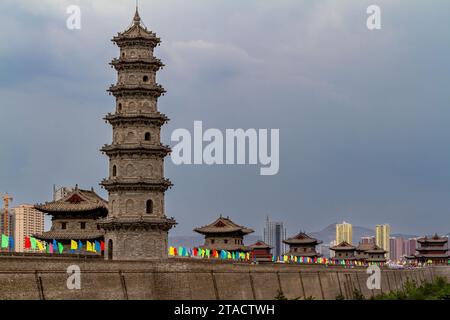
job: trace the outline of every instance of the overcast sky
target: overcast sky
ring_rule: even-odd
[[[159,109],[172,119],[163,130],[163,142],[171,145],[170,134],[179,127],[192,130],[194,120],[202,120],[205,128],[280,128],[280,172],[274,176],[259,176],[259,166],[176,166],[166,158],[166,175],[175,186],[166,193],[166,214],[176,218],[179,224],[171,234],[192,235],[193,228],[213,221],[219,214],[228,215],[236,222],[254,228],[260,235],[266,215],[286,223],[289,235],[299,230],[316,231],[331,223],[345,220],[354,224],[374,228],[375,224],[390,223],[393,232],[424,234],[450,232],[450,1],[281,0],[141,0],[140,11],[144,23],[164,41],[155,53],[167,65],[158,75],[158,80],[169,92],[159,100]],[[108,159],[99,152],[100,146],[111,141],[111,128],[101,118],[114,110],[114,100],[105,91],[115,80],[115,72],[107,63],[119,53],[109,39],[129,25],[134,13],[134,0],[38,0],[1,0],[0,8],[0,193],[9,192],[14,198],[14,204],[51,201],[53,185],[79,185],[84,188],[94,187],[103,197],[108,195],[97,185],[107,175]],[[80,5],[82,12],[82,30],[68,30],[66,9],[69,4]],[[375,3],[381,7],[382,30],[368,31],[366,8]]]

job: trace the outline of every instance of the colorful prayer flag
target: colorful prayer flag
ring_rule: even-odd
[[[30,237],[31,247],[32,249],[36,249],[37,248],[36,239],[34,237]]]
[[[9,242],[9,237],[3,234],[2,235],[1,248],[8,248]]]
[[[58,242],[58,246],[59,252],[61,255],[63,251],[63,245],[62,244]]]
[[[31,247],[31,242],[29,237],[27,237],[29,236],[25,237],[25,249],[30,249]]]
[[[78,245],[76,241],[72,240],[71,241],[71,250],[76,250],[78,249]]]

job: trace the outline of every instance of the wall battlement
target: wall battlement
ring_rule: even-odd
[[[398,270],[382,269],[381,290],[369,290],[366,285],[368,276],[364,268],[347,269],[340,266],[327,267],[323,266],[287,265],[282,264],[252,265],[217,261],[173,258],[150,261],[107,261],[98,259],[19,257],[0,257],[0,299],[163,299],[205,299],[209,300],[242,299],[248,300],[261,299],[273,299],[280,288],[288,299],[313,297],[317,300],[326,299],[334,300],[339,294],[350,300],[355,289],[359,290],[367,299],[372,295],[402,288],[407,279],[415,280],[419,283],[432,280],[437,274],[443,275],[450,279],[450,267],[434,267],[412,270]],[[81,270],[81,290],[68,290],[67,285],[68,274],[66,269],[72,265],[78,265]]]

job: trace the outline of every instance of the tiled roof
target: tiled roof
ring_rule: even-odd
[[[321,241],[311,237],[305,233],[304,232],[300,232],[300,233],[293,237],[283,241],[284,243],[289,244],[319,244],[323,242]]]
[[[375,244],[359,244],[356,248],[357,251],[360,251],[368,253],[386,253],[386,251]]]
[[[52,230],[47,232],[41,233],[43,234],[34,235],[35,238],[45,240],[88,240],[100,238],[104,236],[104,232],[100,230],[86,231]]]
[[[342,250],[346,251],[349,250],[355,250],[356,248],[357,247],[353,246],[347,242],[345,241],[344,241],[339,244],[330,248],[330,249],[335,251]]]
[[[254,232],[252,229],[242,226],[236,224],[228,217],[226,218],[221,216],[212,223],[208,225],[193,229],[194,231],[201,234],[222,233],[232,233],[236,232],[241,233],[245,235]]]
[[[441,237],[436,234],[435,235],[431,237],[427,237],[427,236],[417,239],[417,242],[422,243],[441,243],[443,244],[448,242],[448,237]]]
[[[249,245],[250,248],[255,249],[270,249],[274,248],[263,241],[260,240],[258,241],[253,244]]]
[[[42,212],[51,214],[54,213],[65,213],[84,212],[88,212],[96,210],[100,210],[104,212],[105,217],[107,213],[107,201],[103,199],[99,196],[92,190],[83,190],[76,188],[65,197],[59,200],[51,202],[47,202],[44,204],[37,204],[33,207]]]

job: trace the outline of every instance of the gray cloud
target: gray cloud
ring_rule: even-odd
[[[219,213],[229,215],[238,222],[260,230],[266,214],[289,223],[289,231],[314,230],[343,219],[369,227],[379,223],[391,223],[394,232],[422,233],[449,232],[448,224],[450,181],[449,74],[447,70],[450,50],[448,27],[450,5],[443,1],[377,1],[382,8],[383,30],[370,32],[365,28],[366,10],[371,1],[236,1],[143,1],[141,11],[144,22],[163,39],[156,53],[167,65],[158,77],[169,93],[160,100],[160,107],[172,120],[164,130],[164,141],[169,144],[170,133],[178,127],[191,128],[194,120],[203,120],[205,127],[230,128],[281,128],[281,172],[275,177],[259,177],[257,167],[175,166],[167,159],[166,172],[176,185],[167,194],[167,213],[176,217],[179,223],[174,233],[189,234],[194,227],[213,220]],[[42,202],[50,198],[52,184],[94,186],[107,174],[107,160],[98,150],[111,136],[110,127],[102,121],[102,116],[113,109],[113,99],[106,94],[106,87],[116,79],[107,62],[118,53],[108,39],[128,25],[133,14],[133,1],[21,1],[4,0],[0,7],[0,84],[1,109],[0,120],[0,191],[13,193],[17,202]],[[82,31],[70,31],[65,28],[65,6],[78,3],[82,9]]]

